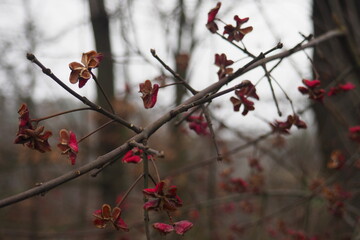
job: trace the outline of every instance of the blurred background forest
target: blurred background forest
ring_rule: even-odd
[[[318,36],[334,29],[343,29],[344,35],[322,43],[315,48],[302,51],[285,59],[271,73],[278,109],[275,104],[262,68],[248,72],[236,84],[247,78],[256,84],[260,101],[256,102],[256,110],[245,116],[234,112],[228,96],[214,100],[209,108],[220,149],[224,157],[223,162],[216,162],[216,152],[210,137],[197,135],[189,129],[186,122],[173,121],[156,133],[149,143],[151,147],[165,152],[165,158],[157,160],[161,176],[176,184],[185,206],[176,214],[195,223],[193,228],[183,239],[360,239],[359,216],[359,159],[358,145],[348,139],[348,128],[360,124],[359,107],[360,25],[360,3],[355,0],[309,0],[305,1],[255,0],[223,1],[221,20],[233,23],[233,16],[250,17],[249,24],[255,28],[243,41],[247,49],[256,55],[273,47],[281,40],[285,50],[293,47],[310,34]],[[75,129],[77,136],[84,136],[107,121],[97,113],[83,111],[65,115],[44,122],[45,127],[52,130],[54,135],[50,141],[53,146],[53,152],[42,154],[13,143],[18,125],[18,109],[21,103],[26,102],[34,119],[83,105],[49,79],[25,58],[27,52],[33,53],[70,87],[102,106],[108,106],[93,82],[81,89],[69,83],[69,62],[80,61],[82,52],[93,50],[104,53],[104,60],[96,73],[116,112],[126,120],[140,126],[145,126],[170,108],[178,105],[190,95],[181,85],[162,89],[158,95],[159,102],[154,109],[144,111],[137,84],[149,79],[160,84],[172,83],[172,76],[150,55],[150,48],[156,49],[158,55],[193,87],[199,90],[218,80],[214,63],[214,53],[224,53],[240,67],[251,59],[219,37],[209,33],[205,26],[208,12],[218,1],[202,0],[140,1],[86,0],[40,1],[36,0],[3,0],[0,4],[0,50],[2,54],[0,65],[0,134],[0,199],[28,189],[74,169],[56,147],[57,133],[61,128]],[[140,186],[131,193],[124,207],[122,217],[132,229],[127,233],[111,229],[99,230],[92,225],[92,213],[104,203],[115,204],[142,171],[141,165],[124,165],[120,160],[94,177],[89,174],[39,196],[0,209],[0,239],[144,239],[142,210],[143,198]],[[122,127],[112,124],[82,143],[76,165],[82,165],[115,148],[131,137],[132,133]],[[350,82],[357,86],[354,91],[332,98],[326,98],[323,104],[310,101],[298,91],[302,79],[313,79],[319,77],[323,88],[327,90],[339,83]],[[272,130],[269,123],[277,119],[283,121],[293,112],[289,99],[308,127],[305,131],[292,129],[290,135],[270,134]],[[334,210],[329,195],[341,194],[346,205]],[[337,153],[341,153],[345,163],[341,168],[328,167],[330,161],[339,161]],[[320,193],[312,194],[316,186],[324,183],[328,188]],[[244,190],[240,180],[246,181],[249,185]],[[267,64],[268,70],[275,66],[276,62]],[[170,234],[166,239],[181,239]],[[160,239],[159,234],[154,231],[154,239]]]

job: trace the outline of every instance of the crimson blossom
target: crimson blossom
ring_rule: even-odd
[[[69,79],[72,84],[77,84],[75,83],[79,82],[79,88],[82,88],[87,82],[91,77],[91,70],[98,67],[100,63],[103,58],[102,54],[93,50],[82,54],[82,56],[81,63],[75,62],[71,62],[69,65],[69,69],[70,67],[71,71]]]
[[[75,164],[78,151],[78,143],[76,137],[76,135],[71,131],[69,131],[65,129],[61,129],[59,132],[60,137],[58,145],[57,145],[60,150],[62,155],[66,155],[67,154],[70,160],[72,165],[74,165]]]
[[[177,208],[182,206],[183,204],[182,200],[180,198],[177,194],[177,187],[173,185],[168,187],[165,192],[164,190],[165,186],[165,181],[161,181],[153,188],[151,188],[143,189],[143,194],[148,198],[152,198],[143,205],[144,209],[149,210],[158,210],[173,211],[177,210]]]
[[[16,139],[14,141],[15,144],[24,144],[28,147],[32,149],[36,150],[42,153],[52,150],[48,142],[48,138],[52,136],[52,131],[44,131],[44,126],[33,126],[31,122],[29,111],[27,105],[23,103],[20,107],[18,111],[19,115],[19,124],[18,131],[16,135]]]

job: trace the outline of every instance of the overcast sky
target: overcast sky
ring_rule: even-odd
[[[3,0],[0,4],[0,14],[1,48],[9,50],[6,54],[7,60],[12,59],[18,63],[20,68],[25,68],[28,64],[24,57],[24,53],[30,50],[29,41],[24,36],[25,23],[31,18],[35,27],[37,44],[34,52],[41,61],[53,70],[56,75],[67,82],[69,74],[68,64],[73,61],[80,61],[81,53],[94,49],[94,43],[89,18],[88,5],[86,0]],[[264,0],[260,1],[250,0],[223,1],[218,17],[227,22],[233,24],[233,17],[236,13],[241,17],[251,17],[246,26],[253,26],[255,30],[244,38],[244,43],[249,50],[255,54],[272,48],[280,40],[286,48],[290,48],[302,40],[299,32],[307,35],[312,32],[311,19],[311,5],[309,0]],[[214,53],[226,53],[230,59],[237,60],[245,57],[231,46],[214,35],[209,34],[205,26],[208,11],[216,5],[216,1],[204,1],[196,28],[196,34],[202,39],[200,48],[192,58],[191,77],[191,83],[197,90],[217,80]],[[156,65],[157,63],[151,58],[149,48],[155,48],[160,56],[171,65],[172,61],[164,44],[161,31],[161,23],[154,13],[154,3],[161,3],[161,8],[170,7],[176,1],[137,1],[131,15],[135,28],[136,37],[139,49]],[[297,86],[301,85],[301,79],[312,77],[308,62],[303,52],[291,57],[291,61],[285,61],[273,74],[276,79],[296,103],[299,98],[304,104],[305,97],[300,95],[297,90]],[[268,84],[265,79],[258,84],[258,91],[261,101],[255,103],[255,107],[259,110],[243,118],[240,113],[233,114],[231,105],[228,101],[230,94],[224,97],[226,103],[220,115],[239,123],[256,122],[267,128],[261,118],[272,121],[276,116],[276,108],[272,102]],[[132,62],[131,80],[136,94],[138,83],[154,77],[158,74],[157,68],[144,62],[141,57],[133,57]],[[43,75],[39,74],[37,78],[36,89],[36,95],[40,98],[59,96],[63,97],[69,95],[50,81]],[[115,17],[112,22],[114,57],[118,60],[117,71],[121,71],[121,62],[125,49],[120,37],[119,24]],[[279,88],[275,85],[275,90],[281,102],[281,107],[285,115],[290,114],[290,108]],[[80,90],[75,86],[71,86],[81,94],[94,99],[94,84],[89,84]],[[263,76],[263,71],[253,71],[241,78],[237,82],[248,79],[255,83]],[[172,95],[172,89],[160,91],[159,97],[166,106]],[[106,1],[109,12],[114,13],[120,1]],[[117,81],[117,93],[121,94],[124,88],[124,81],[120,77]],[[15,43],[16,47],[7,49],[2,42]],[[240,67],[250,59],[238,61],[236,67]],[[190,7],[192,1],[186,1]],[[141,104],[140,98],[135,99]],[[27,81],[23,79],[16,81]],[[160,102],[158,108],[162,107]]]

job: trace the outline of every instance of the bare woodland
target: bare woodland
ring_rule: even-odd
[[[311,4],[313,32],[299,32],[296,42],[276,35],[284,22],[273,22],[278,9],[268,11],[266,1],[148,1],[115,1],[95,0],[81,1],[85,18],[47,38],[38,25],[35,8],[42,8],[41,2],[23,0],[0,2],[0,10],[21,9],[23,16],[20,29],[12,29],[10,23],[2,30],[0,45],[3,55],[0,67],[1,136],[0,141],[0,239],[263,239],[300,239],[311,240],[360,238],[360,201],[359,194],[360,166],[359,145],[360,141],[359,82],[360,47],[360,3],[355,0],[312,0]],[[70,50],[73,44],[81,44],[83,36],[79,26],[85,26],[92,30],[92,43],[70,61],[61,60],[69,51],[60,48],[53,56],[44,56],[44,49],[75,31],[79,39],[68,40]],[[263,36],[266,48],[255,50],[249,47],[248,37],[260,30],[253,23],[261,17],[272,36]],[[256,13],[236,10],[243,6],[253,5]],[[154,47],[143,49],[140,42],[150,42]],[[299,69],[305,61],[308,69]]]

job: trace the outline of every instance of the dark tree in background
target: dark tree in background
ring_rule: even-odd
[[[360,120],[360,99],[358,95],[360,91],[359,85],[360,75],[360,2],[356,0],[348,0],[344,1],[338,0],[313,0],[313,15],[314,31],[315,37],[320,35],[330,30],[337,29],[344,31],[344,35],[330,40],[316,46],[314,53],[314,67],[324,87],[329,88],[337,83],[351,82],[358,86],[350,94],[342,95],[341,97],[325,98],[325,106],[316,104],[314,106],[315,113],[318,124],[318,134],[324,161],[325,164],[333,151],[338,150],[344,151],[348,156],[352,155],[357,146],[348,139],[348,127],[359,124]]]

